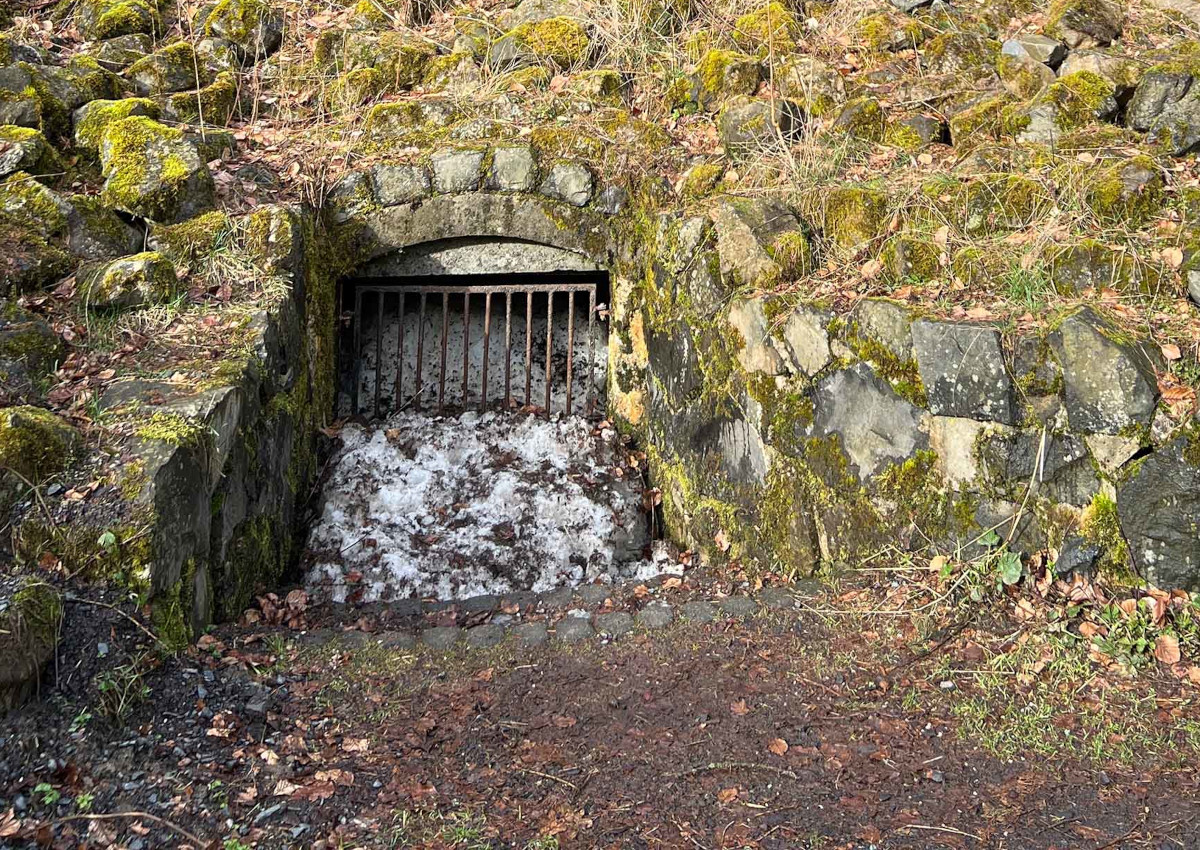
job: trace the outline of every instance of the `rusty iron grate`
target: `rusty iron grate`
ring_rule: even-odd
[[[352,412],[376,418],[404,409],[486,409],[490,406],[538,408],[548,418],[556,409],[592,415],[595,407],[597,283],[566,282],[486,285],[380,285],[361,282],[354,290]],[[586,337],[580,341],[576,332],[576,322],[586,323]],[[566,324],[565,339],[556,335],[556,306],[558,322]],[[584,375],[577,370],[577,358],[585,360]],[[582,410],[572,408],[582,399]],[[503,313],[502,327],[496,314]]]

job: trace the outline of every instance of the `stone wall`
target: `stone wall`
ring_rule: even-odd
[[[1135,573],[1163,587],[1200,588],[1200,448],[1195,420],[1169,416],[1155,377],[1162,365],[1157,344],[1121,329],[1096,306],[1065,309],[1042,330],[931,318],[900,302],[872,297],[836,307],[797,293],[767,296],[755,294],[777,282],[804,243],[803,228],[791,210],[772,201],[719,199],[693,214],[660,214],[637,251],[616,299],[611,394],[613,413],[646,440],[670,535],[714,558],[735,558],[784,573],[807,572],[824,565],[853,566],[883,550],[931,548],[968,557],[1001,544],[1026,554],[1048,550],[1061,572],[1101,570],[1112,579],[1131,580]]]

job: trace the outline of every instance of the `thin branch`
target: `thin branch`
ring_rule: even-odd
[[[100,814],[81,814],[64,817],[53,822],[54,827],[68,822],[81,820],[92,821],[112,820],[126,818],[145,819],[163,826],[186,838],[200,848],[209,847],[212,842],[206,841],[185,829],[161,817],[142,811],[131,811],[118,813]]]

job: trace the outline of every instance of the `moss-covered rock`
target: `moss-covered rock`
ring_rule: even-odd
[[[572,76],[568,89],[573,95],[583,98],[592,103],[614,106],[620,106],[628,83],[621,74],[611,69],[594,69],[584,71]]]
[[[1085,198],[1094,215],[1102,221],[1109,224],[1114,223],[1137,227],[1159,212],[1163,205],[1165,184],[1158,166],[1152,158],[1142,155],[1107,166],[1090,178],[1085,185]]]
[[[685,173],[679,190],[681,198],[686,201],[694,201],[702,199],[714,192],[724,173],[724,167],[717,163],[701,163],[692,167]]]
[[[1141,262],[1128,251],[1119,250],[1094,239],[1084,239],[1072,244],[1049,246],[1044,255],[1044,264],[1051,283],[1058,294],[1069,297],[1088,290],[1099,292],[1107,289],[1122,293],[1152,293],[1157,287],[1159,278],[1152,268]]]
[[[969,149],[998,138],[1004,124],[1005,111],[1019,101],[1010,93],[1005,91],[969,102],[954,112],[949,119],[951,142],[956,148]]]
[[[209,85],[194,91],[181,91],[167,95],[163,103],[163,115],[169,120],[182,123],[201,124],[219,127],[229,122],[236,104],[237,85],[233,73],[221,72]],[[205,159],[212,159],[217,157],[205,157]]]
[[[229,244],[235,234],[235,226],[227,213],[220,211],[209,211],[182,223],[163,225],[155,225],[151,230],[149,242],[152,248],[166,256],[179,266],[194,268],[205,257],[210,255],[221,246]]]
[[[25,172],[39,177],[62,172],[63,166],[57,154],[40,131],[30,128],[8,125],[0,127],[0,177],[6,177],[17,172]]]
[[[910,234],[902,233],[888,240],[880,256],[880,260],[891,277],[897,282],[926,281],[936,279],[941,273],[940,259],[942,250],[929,239]]]
[[[50,411],[30,406],[19,406],[0,409],[0,467],[13,471],[36,485],[64,470],[81,443],[79,432],[65,420]]]
[[[433,134],[447,127],[461,116],[461,110],[454,104],[446,101],[410,100],[375,104],[368,112],[366,122],[367,132],[379,136],[400,136],[417,133]]]
[[[775,70],[774,81],[782,95],[801,104],[808,115],[822,117],[832,112],[846,97],[845,83],[842,77],[834,68],[814,57],[797,55]]]
[[[587,26],[573,17],[559,16],[540,20],[527,21],[517,26],[493,44],[488,57],[489,64],[496,68],[506,68],[518,65],[545,63],[561,69],[569,69],[583,64],[591,54],[592,46]]]
[[[49,663],[57,644],[62,617],[62,603],[58,592],[51,585],[32,577],[13,577],[0,579],[0,717],[27,700],[37,690],[42,669]]]
[[[281,44],[284,20],[281,8],[264,0],[219,0],[219,2],[202,8],[197,15],[196,30],[207,36],[222,39],[236,46],[244,61],[257,61],[272,55]]]
[[[105,184],[101,195],[106,204],[131,214],[164,223],[179,222],[213,206],[214,186],[206,164],[201,160],[194,146],[186,142],[181,131],[165,126],[145,117],[137,116],[111,122],[102,139],[101,162]]]
[[[1054,72],[1050,67],[1027,56],[1017,56],[1007,53],[1000,53],[997,63],[997,73],[1007,89],[1019,98],[1026,99],[1035,97],[1046,87],[1054,83],[1057,78]]]
[[[691,78],[691,99],[706,111],[713,111],[725,100],[734,96],[755,94],[762,78],[762,69],[760,63],[752,57],[732,51],[713,49],[704,54]]]
[[[47,322],[11,302],[0,300],[0,400],[5,404],[12,404],[32,398],[43,384],[45,378],[61,361],[63,354],[63,343]]]
[[[123,74],[139,95],[155,95],[201,88],[209,82],[208,69],[199,59],[191,44],[186,41],[180,41],[162,48],[132,64]]]
[[[354,110],[376,99],[386,91],[390,81],[378,68],[370,67],[356,69],[340,76],[330,87],[326,99],[326,106],[333,111]]]
[[[100,99],[116,99],[123,93],[120,81],[114,74],[102,68],[92,57],[77,55],[63,65],[43,65],[21,64],[32,77],[31,86],[39,98],[43,132],[53,139],[70,139],[72,112],[89,101]]]
[[[160,113],[158,105],[148,98],[127,98],[119,100],[94,100],[80,107],[74,112],[74,136],[76,148],[86,152],[97,157],[104,134],[111,122],[134,116],[142,116],[157,119]]]
[[[887,127],[887,115],[876,98],[865,96],[852,99],[845,104],[831,125],[831,131],[867,141],[878,142],[883,140]]]
[[[0,183],[0,213],[5,215],[37,232],[45,238],[59,235],[66,231],[68,216],[71,211],[70,205],[60,196],[40,183],[26,172],[17,172]]]
[[[1054,202],[1053,192],[1039,180],[1022,175],[1008,174],[982,175],[968,184],[965,191],[965,215],[962,221],[962,229],[971,234],[983,234],[1005,229],[1022,229],[1049,212]]]
[[[97,312],[134,309],[171,300],[180,290],[174,266],[169,259],[157,252],[144,252],[139,254],[84,268],[77,273],[78,293],[87,309]]]
[[[1044,89],[1025,107],[1018,107],[1007,110],[1004,117],[1004,130],[1023,142],[1044,143],[1053,142],[1064,133],[1076,130],[1098,120],[1108,120],[1117,114],[1119,106],[1114,96],[1115,90],[1113,84],[1104,78],[1087,71],[1080,71],[1059,79]]]
[[[889,199],[886,191],[860,186],[844,186],[833,189],[827,194],[825,202],[823,231],[825,238],[843,249],[856,250],[876,239],[884,233],[889,219]]]
[[[73,256],[85,260],[99,260],[136,253],[143,244],[144,236],[143,232],[133,227],[110,209],[104,206],[98,197],[91,195],[74,195],[69,198],[70,210],[68,217],[68,249]]]
[[[856,33],[868,50],[876,52],[905,50],[918,48],[925,40],[926,30],[920,23],[911,17],[889,10],[864,17],[856,26]]]
[[[153,51],[153,39],[146,33],[132,33],[101,41],[87,52],[105,70],[119,72]]]
[[[736,19],[733,32],[733,40],[740,50],[757,55],[761,58],[786,55],[794,50],[801,33],[799,24],[792,12],[782,3],[777,0],[772,0],[759,8]]]
[[[161,30],[161,20],[157,4],[151,0],[82,0],[77,9],[77,18],[80,29],[85,35],[94,40],[104,40],[132,34],[155,34]]]
[[[0,216],[0,245],[6,246],[0,254],[0,295],[20,294],[41,289],[55,282],[70,271],[73,265],[71,258],[64,250],[46,240],[34,229],[5,216]]]
[[[994,69],[1001,47],[1000,42],[979,34],[958,30],[941,34],[925,43],[922,53],[922,66],[926,71],[936,74],[954,74],[967,79],[996,78]]]
[[[1043,29],[1046,35],[1058,39],[1072,48],[1090,48],[1108,45],[1121,34],[1124,25],[1125,9],[1121,0],[1055,0],[1048,11]]]

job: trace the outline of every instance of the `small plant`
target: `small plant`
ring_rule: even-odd
[[[57,804],[61,797],[61,793],[55,789],[48,783],[43,782],[38,784],[33,790],[34,794],[39,796],[43,805],[49,806],[53,806]]]
[[[524,850],[558,850],[559,846],[558,840],[556,836],[546,836],[533,839],[526,843]]]
[[[75,734],[83,731],[91,720],[93,716],[92,713],[86,710],[82,710],[73,718],[69,727],[69,732]]]
[[[86,813],[91,811],[94,801],[94,794],[90,793],[84,793],[79,795],[75,799],[75,804],[77,812]]]
[[[223,844],[223,850],[251,850],[250,846],[234,836],[225,840]]]
[[[1109,605],[1100,611],[1099,619],[1107,633],[1094,639],[1098,649],[1105,654],[1129,668],[1137,668],[1149,662],[1155,643],[1153,624],[1145,605],[1140,602],[1130,614],[1117,605]]]
[[[130,663],[102,673],[95,678],[100,700],[98,709],[102,715],[117,724],[123,724],[135,706],[150,696],[150,690],[144,681],[142,671],[148,655],[141,655]]]

